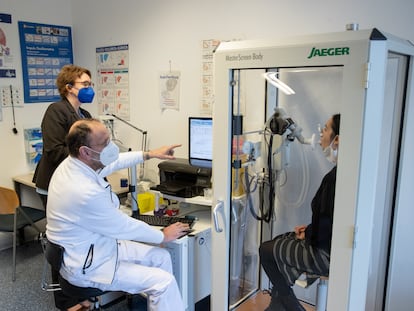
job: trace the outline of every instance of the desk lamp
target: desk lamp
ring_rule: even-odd
[[[131,203],[132,209],[132,217],[136,218],[139,214],[138,199],[137,194],[137,190],[136,183],[137,185],[136,169],[136,165],[128,168],[131,178],[129,187],[129,191],[132,197]],[[108,114],[106,115],[111,116],[124,123],[135,130],[142,134],[141,147],[141,151],[147,151],[147,132],[137,127],[125,120],[121,118],[114,114]],[[140,179],[144,178],[143,177],[144,171],[144,161],[141,165],[140,175]],[[131,151],[131,149],[128,150]]]

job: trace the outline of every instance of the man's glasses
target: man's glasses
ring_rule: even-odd
[[[77,81],[79,82],[75,82],[75,84],[81,84],[85,87],[92,87],[95,85],[90,81]]]

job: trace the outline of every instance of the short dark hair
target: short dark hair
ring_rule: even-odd
[[[333,122],[332,123],[332,129],[334,133],[334,136],[339,135],[340,131],[340,114],[334,114],[332,117]]]
[[[77,121],[73,124],[66,137],[66,143],[69,151],[69,155],[75,157],[79,157],[79,148],[82,146],[89,146],[90,144],[92,130],[90,124],[93,122],[100,122],[99,120],[92,118],[87,119],[82,119]]]

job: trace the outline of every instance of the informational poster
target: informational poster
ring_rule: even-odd
[[[130,120],[129,84],[129,48],[127,43],[122,45],[102,47],[96,48],[96,56],[98,76],[97,82],[98,110],[100,115],[110,114],[114,114],[126,120]]]
[[[35,23],[20,21],[18,23],[22,62],[24,93],[24,103],[53,102],[59,100],[60,96],[56,86],[56,78],[59,73],[61,68],[65,65],[73,63],[73,56],[71,27]]]
[[[210,40],[202,40],[202,79],[201,83],[202,89],[201,108],[201,112],[207,114],[211,114],[214,101],[214,81],[213,76],[213,53],[220,43],[219,40],[212,39]]]
[[[16,71],[14,67],[14,63],[13,52],[10,47],[8,41],[8,36],[10,36],[12,19],[12,16],[9,14],[0,13],[0,78],[16,78]]]
[[[162,110],[167,109],[172,109],[179,110],[180,81],[180,71],[169,71],[167,72],[161,72],[159,75],[160,100],[160,106]]]

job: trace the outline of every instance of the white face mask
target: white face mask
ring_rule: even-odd
[[[330,145],[323,149],[323,152],[327,160],[332,163],[335,164],[337,163],[337,159],[338,149],[334,150],[332,147],[333,143],[334,140],[331,141]]]
[[[96,153],[99,154],[99,159],[93,159],[93,160],[101,162],[104,166],[106,166],[117,160],[119,156],[119,149],[117,145],[111,141],[101,152],[98,152],[88,147],[87,148]]]

